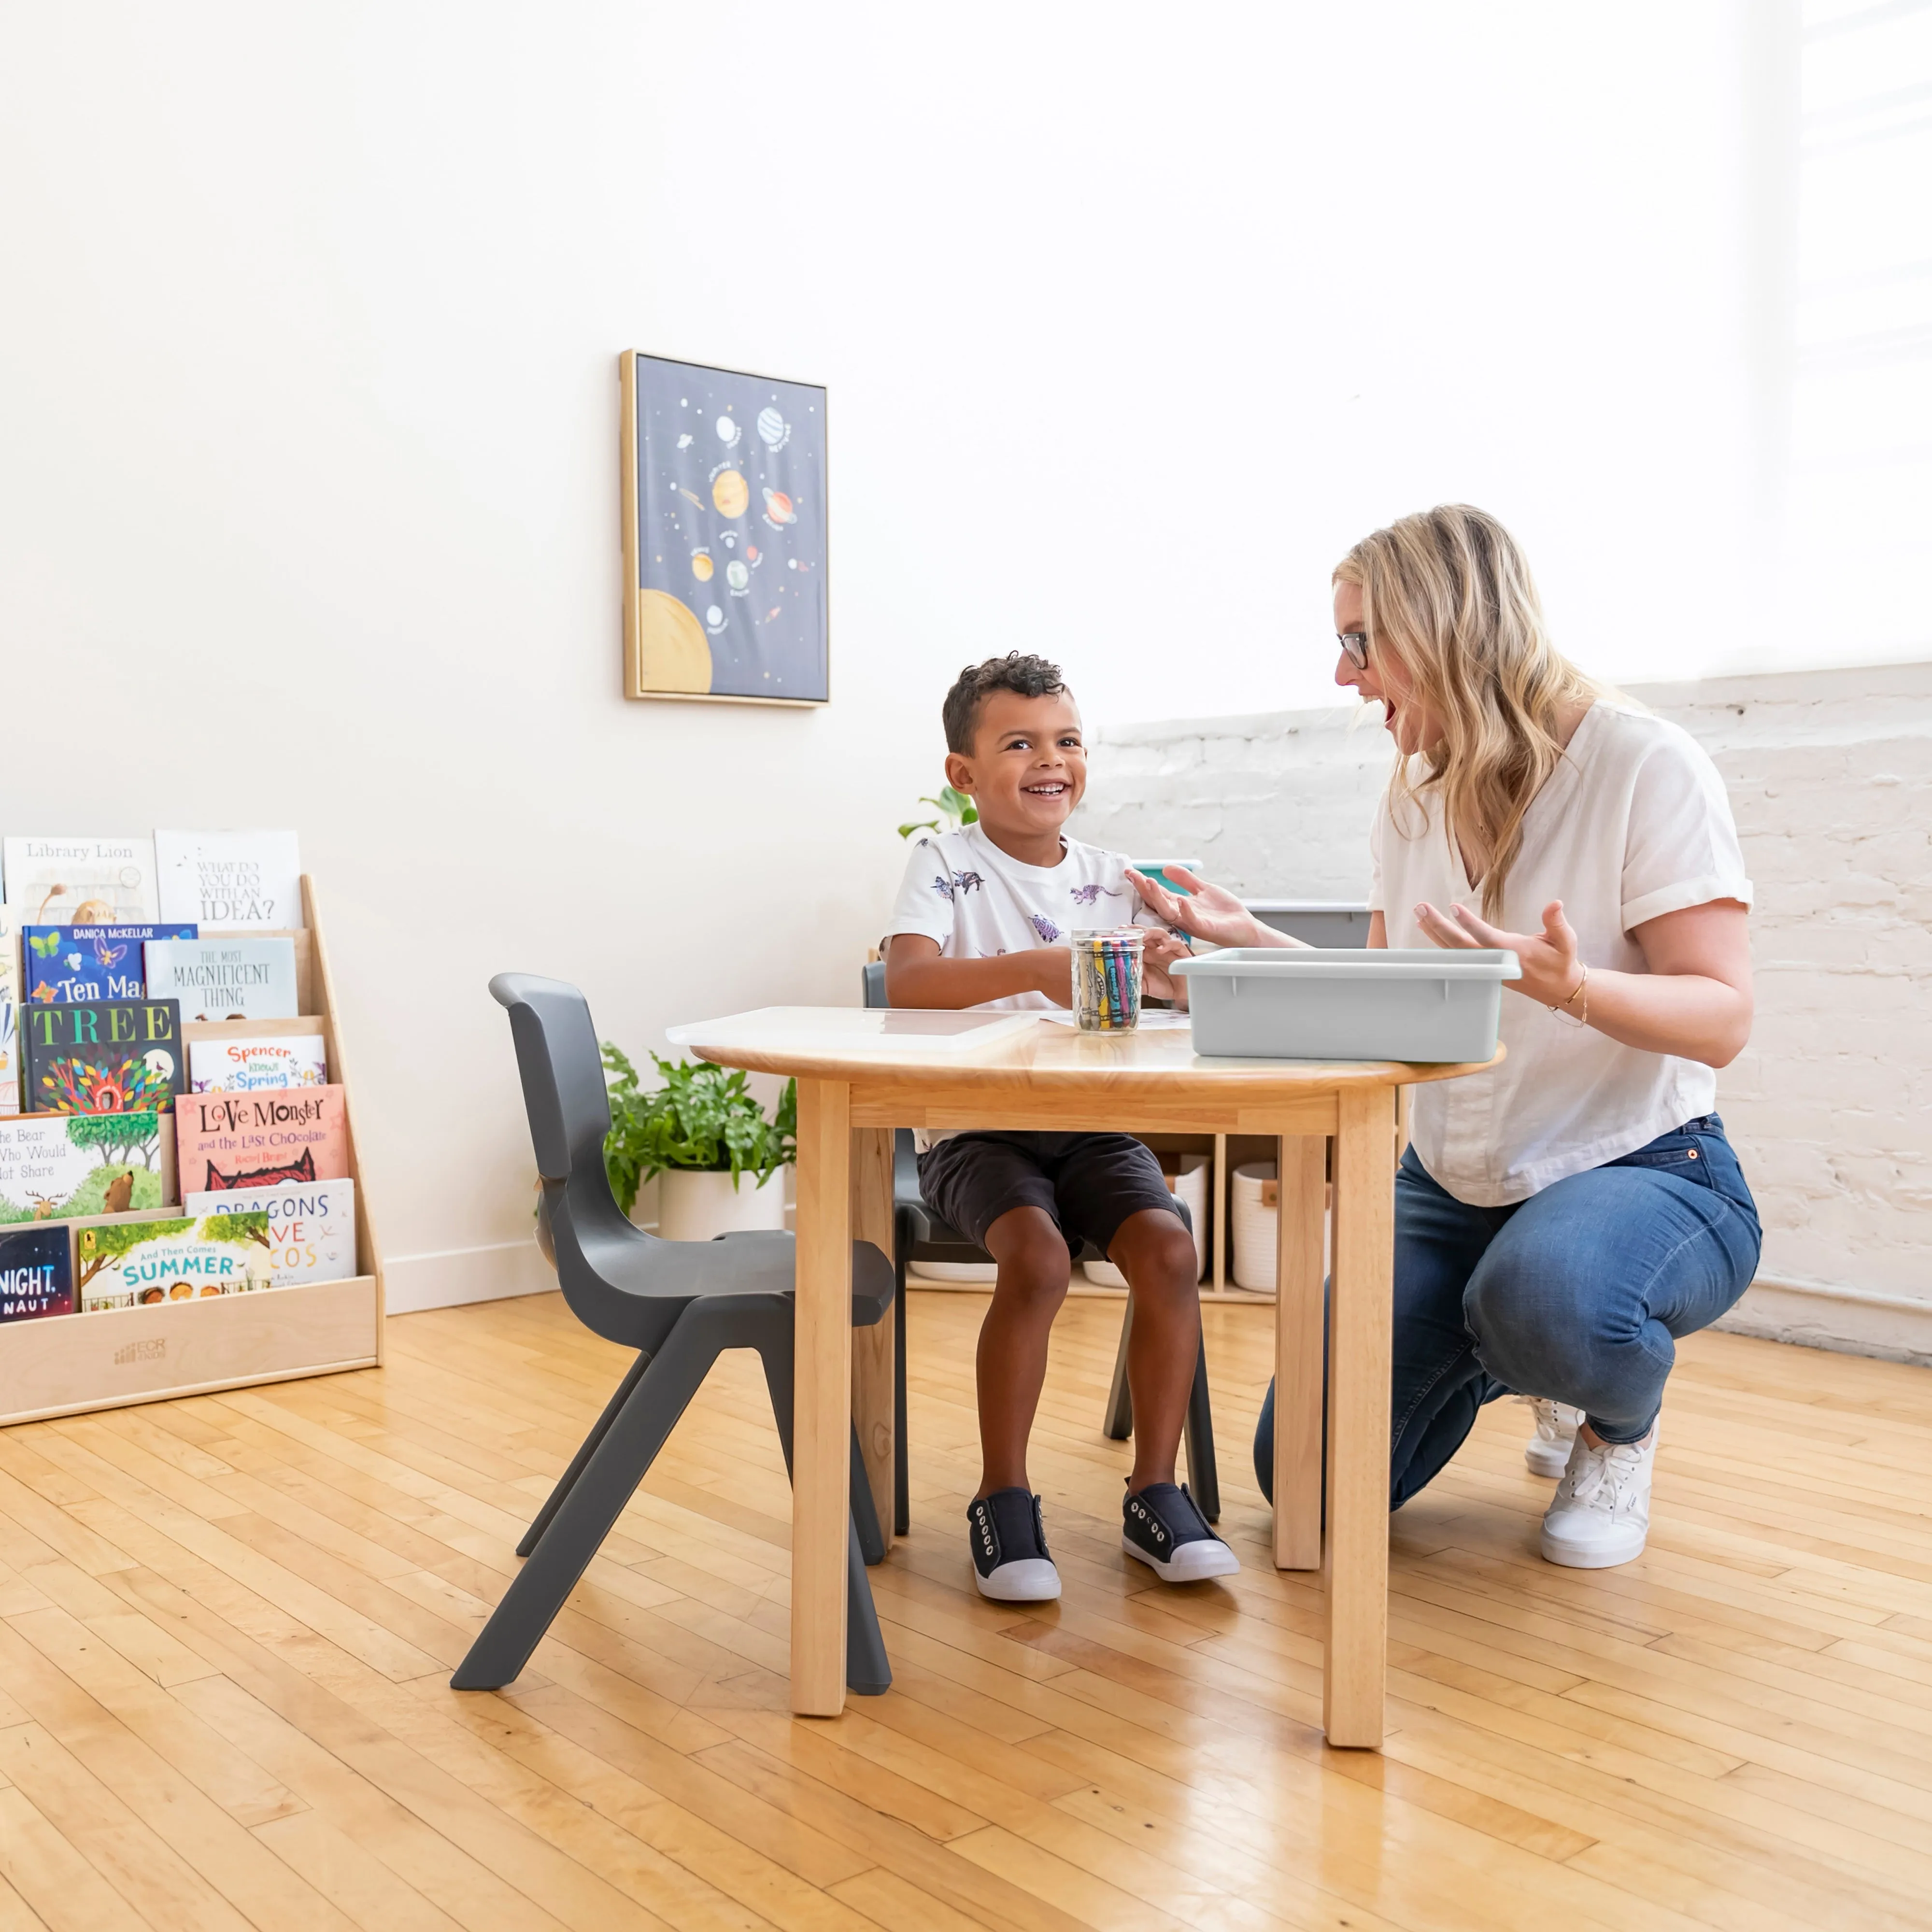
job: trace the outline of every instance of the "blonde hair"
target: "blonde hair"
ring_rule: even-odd
[[[1607,694],[1551,644],[1534,580],[1520,548],[1496,519],[1467,505],[1447,505],[1403,518],[1358,542],[1335,568],[1333,580],[1360,587],[1370,651],[1396,663],[1408,678],[1411,702],[1440,719],[1444,734],[1437,744],[1396,764],[1386,801],[1393,821],[1400,803],[1420,807],[1426,794],[1440,796],[1445,827],[1471,872],[1480,864],[1484,917],[1499,920],[1509,872],[1521,849],[1522,818],[1564,753],[1556,730],[1563,708]]]

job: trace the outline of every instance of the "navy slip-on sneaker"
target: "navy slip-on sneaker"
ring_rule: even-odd
[[[1208,1525],[1186,1486],[1162,1482],[1127,1495],[1124,1502],[1123,1548],[1126,1552],[1154,1570],[1165,1582],[1184,1582],[1234,1574],[1241,1568],[1234,1552]]]
[[[1055,1600],[1060,1595],[1060,1580],[1046,1546],[1039,1497],[1016,1486],[973,1501],[967,1511],[976,1585],[982,1597],[1000,1601],[1028,1602]]]

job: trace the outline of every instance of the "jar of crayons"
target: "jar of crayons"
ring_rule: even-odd
[[[1127,1030],[1137,1026],[1143,986],[1142,929],[1130,927],[1072,932],[1070,936],[1072,958],[1072,1002],[1078,1029],[1083,1031]]]

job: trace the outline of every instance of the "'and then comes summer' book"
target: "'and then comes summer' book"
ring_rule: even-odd
[[[266,1214],[259,1212],[229,1216],[170,1218],[83,1225],[74,1231],[74,1291],[83,1312],[248,1292],[272,1286]]]

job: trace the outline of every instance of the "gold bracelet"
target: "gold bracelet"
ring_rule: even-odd
[[[1580,977],[1577,986],[1561,1004],[1549,1004],[1549,1010],[1554,1016],[1579,1026],[1587,1026],[1588,1013],[1587,963],[1580,962]],[[1572,1015],[1567,1011],[1581,995],[1584,1004],[1580,1014]]]

